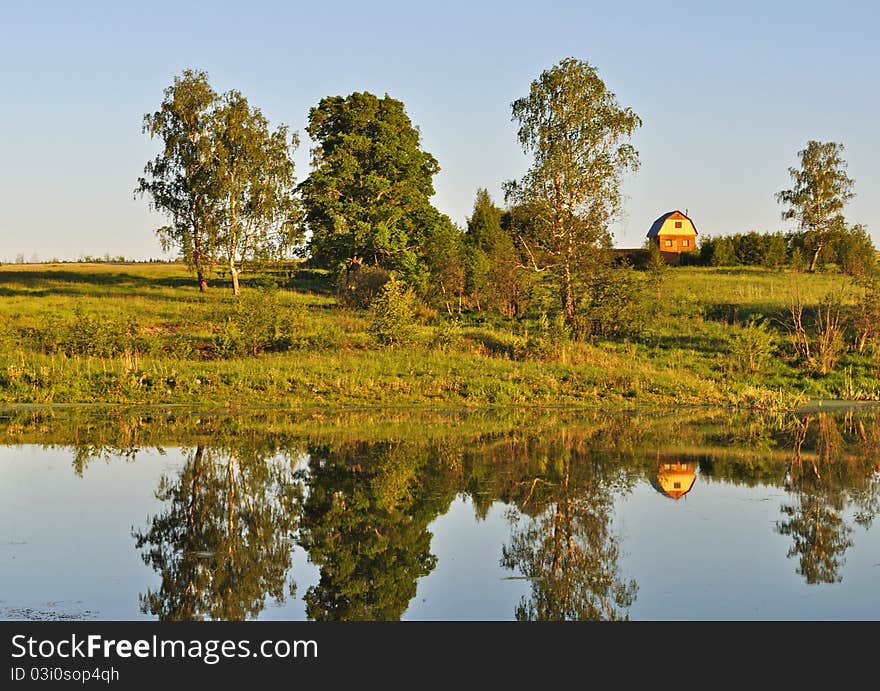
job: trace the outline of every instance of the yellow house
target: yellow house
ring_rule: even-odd
[[[648,238],[657,244],[665,259],[671,263],[680,263],[681,254],[697,250],[696,243],[697,230],[692,220],[678,209],[664,214],[654,221],[647,234]]]
[[[680,461],[673,462],[662,462],[659,466],[656,481],[651,484],[662,494],[676,500],[687,494],[693,487],[696,477],[693,463],[684,463]]]

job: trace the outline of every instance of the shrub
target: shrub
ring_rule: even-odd
[[[564,315],[560,312],[551,321],[545,313],[541,315],[535,328],[527,333],[525,345],[525,355],[530,358],[541,359],[556,359],[563,354],[565,345],[569,340],[571,332],[565,321]]]
[[[341,306],[360,309],[366,309],[381,292],[390,277],[387,271],[377,266],[360,266],[353,270],[341,272],[337,282],[337,291],[338,301]]]
[[[764,371],[768,362],[776,347],[775,338],[772,332],[768,330],[767,322],[758,315],[750,319],[733,337],[729,351],[731,366],[737,371],[755,373]]]
[[[142,352],[147,350],[147,344],[140,335],[137,321],[131,317],[101,317],[84,313],[81,309],[75,309],[73,321],[65,324],[54,324],[42,329],[32,330],[26,335],[38,343],[40,348],[46,352],[60,352],[70,357],[75,355],[101,357],[111,357],[128,352]]]
[[[650,294],[645,291],[644,277],[630,267],[597,270],[587,282],[584,298],[579,305],[572,328],[572,337],[583,339],[592,337],[619,338],[638,336],[645,328],[653,308]]]
[[[215,333],[213,343],[217,354],[223,357],[255,355],[265,351],[284,350],[292,345],[296,316],[289,307],[281,303],[276,292],[262,289],[245,291],[227,311],[220,322],[215,323]]]
[[[430,344],[432,348],[446,352],[460,347],[463,341],[463,334],[460,321],[456,320],[443,320],[437,328],[432,339]]]
[[[381,292],[373,301],[371,308],[371,316],[370,333],[379,344],[387,346],[402,345],[413,341],[415,334],[415,316],[418,306],[415,295],[403,282],[391,277],[382,288]]]

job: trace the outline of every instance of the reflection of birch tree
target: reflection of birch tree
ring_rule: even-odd
[[[619,546],[617,537],[612,531],[614,480],[604,473],[618,465],[584,457],[582,448],[571,444],[564,434],[558,444],[551,444],[552,472],[545,477],[536,477],[530,482],[520,509],[512,511],[511,520],[517,523],[533,500],[543,508],[527,520],[525,527],[514,532],[510,544],[503,547],[501,565],[518,572],[531,581],[531,597],[522,599],[515,612],[517,620],[616,620],[628,618],[627,610],[636,599],[637,582],[621,580],[618,567]]]
[[[168,510],[153,517],[145,530],[134,532],[136,547],[142,551],[142,559],[162,576],[158,590],[149,589],[141,598],[141,610],[164,620],[239,620],[254,617],[264,608],[267,596],[282,601],[294,585],[286,583],[292,552],[291,538],[299,516],[300,490],[289,463],[278,458],[268,458],[252,449],[220,451],[199,446],[190,453],[178,477],[163,476],[155,496],[166,504]]]
[[[852,529],[844,520],[842,513],[846,504],[845,484],[841,484],[841,471],[846,463],[841,456],[843,441],[833,416],[822,414],[816,418],[809,416],[796,421],[792,456],[786,471],[785,488],[794,495],[794,503],[782,505],[782,512],[787,518],[776,525],[781,534],[791,536],[793,543],[786,556],[799,558],[798,574],[803,575],[808,584],[841,582],[840,569],[845,562],[844,555],[847,549],[854,544],[850,537]],[[803,446],[814,420],[817,426],[817,452],[808,455],[803,452]]]

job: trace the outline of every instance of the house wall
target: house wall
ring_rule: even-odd
[[[691,220],[681,214],[675,213],[666,218],[657,235],[693,236],[697,236],[697,232]],[[677,222],[682,226],[676,227]]]
[[[690,235],[681,233],[681,230],[676,230],[674,234],[668,233],[664,233],[665,227],[664,223],[664,228],[661,229],[657,237],[657,241],[662,252],[685,252],[697,250],[696,243],[696,233]]]

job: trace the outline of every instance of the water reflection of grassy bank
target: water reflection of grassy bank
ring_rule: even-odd
[[[436,569],[431,526],[460,497],[467,497],[479,521],[499,502],[508,509],[511,531],[500,552],[500,563],[514,578],[526,578],[530,588],[512,614],[521,619],[624,619],[638,596],[638,583],[620,570],[621,537],[615,526],[614,501],[646,482],[665,494],[677,477],[690,477],[682,491],[700,492],[704,483],[771,485],[784,490],[785,500],[772,530],[791,539],[788,555],[808,584],[839,581],[856,525],[869,526],[880,509],[880,413],[867,412],[760,415],[701,409],[668,416],[645,412],[614,414],[561,409],[466,412],[356,411],[295,417],[272,409],[254,415],[116,410],[44,410],[6,412],[0,420],[0,442],[70,448],[73,470],[87,478],[93,463],[132,460],[144,449],[182,447],[183,463],[164,472],[155,494],[162,508],[131,530],[135,548],[161,580],[141,594],[141,611],[163,619],[250,618],[258,615],[271,599],[282,601],[295,591],[297,574],[289,572],[293,545],[303,548],[320,575],[301,593],[309,619],[398,619],[405,613],[421,579]]]
[[[848,409],[844,411],[760,414],[755,412],[697,408],[665,413],[647,409],[613,413],[575,408],[527,408],[422,410],[396,409],[319,410],[295,413],[269,408],[248,413],[186,408],[36,408],[0,409],[0,444],[34,444],[73,447],[84,462],[91,456],[134,455],[139,449],[167,447],[256,448],[269,455],[282,449],[304,453],[312,445],[341,449],[349,444],[398,443],[420,454],[430,449],[458,449],[462,453],[505,456],[505,464],[542,455],[545,444],[563,437],[569,446],[588,448],[592,454],[633,465],[651,467],[657,455],[686,457],[702,463],[708,476],[724,467],[740,469],[727,472],[730,479],[761,473],[762,466],[774,475],[796,455],[802,459],[832,458],[835,462],[880,459],[880,408]]]

